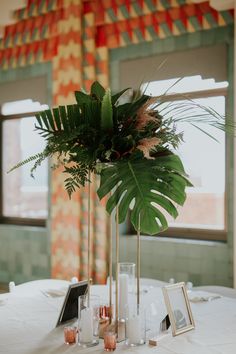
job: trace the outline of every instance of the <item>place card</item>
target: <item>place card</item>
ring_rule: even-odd
[[[153,346],[157,346],[160,341],[166,337],[169,336],[169,333],[163,333],[161,334],[156,336],[156,337],[149,339],[149,345]]]

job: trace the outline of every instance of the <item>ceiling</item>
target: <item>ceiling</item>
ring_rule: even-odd
[[[26,5],[26,0],[0,0],[0,10],[1,8],[0,15],[0,37],[2,37],[3,36],[4,26],[14,23],[14,18],[13,16],[14,10],[22,8]],[[212,7],[220,11],[234,8],[234,0],[209,0]],[[206,1],[204,0],[189,0],[195,3],[200,3]]]
[[[14,11],[23,7],[26,5],[26,0],[0,0],[0,36],[4,35],[3,34],[4,26],[14,23],[13,13]]]
[[[234,0],[209,0],[211,6],[215,9],[219,11],[223,11],[229,9],[233,9],[234,7]],[[192,0],[193,3],[200,3],[205,1],[207,0]]]

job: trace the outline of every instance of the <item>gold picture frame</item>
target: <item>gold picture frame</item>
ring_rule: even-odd
[[[194,329],[195,325],[186,289],[184,281],[176,284],[169,285],[162,288],[165,302],[170,321],[171,325],[172,331],[173,336],[176,336],[190,330]]]

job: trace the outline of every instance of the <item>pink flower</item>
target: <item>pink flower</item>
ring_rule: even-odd
[[[143,153],[145,158],[148,159],[154,159],[154,157],[151,157],[150,154],[151,150],[153,150],[153,148],[161,143],[161,141],[160,139],[156,137],[151,137],[153,138],[145,138],[139,141],[139,146],[138,144],[137,149],[141,150]]]

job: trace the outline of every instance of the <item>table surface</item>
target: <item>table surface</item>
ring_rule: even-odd
[[[44,290],[65,288],[68,283],[56,282],[49,283],[44,283],[43,289],[38,286],[34,287],[34,292],[25,291],[27,287],[18,289],[14,292],[0,295],[0,354],[49,354],[64,353],[68,354],[73,353],[104,353],[102,339],[97,347],[85,349],[80,349],[77,345],[67,346],[63,343],[63,325],[55,329],[55,325],[63,302],[63,297],[54,297],[46,296]],[[143,346],[132,348],[128,348],[122,343],[118,343],[116,352],[123,353],[140,353],[144,354],[148,353],[167,354],[236,354],[236,299],[223,297],[209,302],[191,303],[192,310],[195,323],[195,329],[178,336],[172,337],[171,332],[161,339],[157,347],[152,347],[147,344]],[[159,320],[163,319],[166,313],[162,292],[159,287],[144,287],[142,292],[142,301],[144,305],[150,304],[155,301],[158,310],[158,316]],[[104,286],[92,286],[92,294],[98,294],[102,300],[108,299],[108,289]]]

